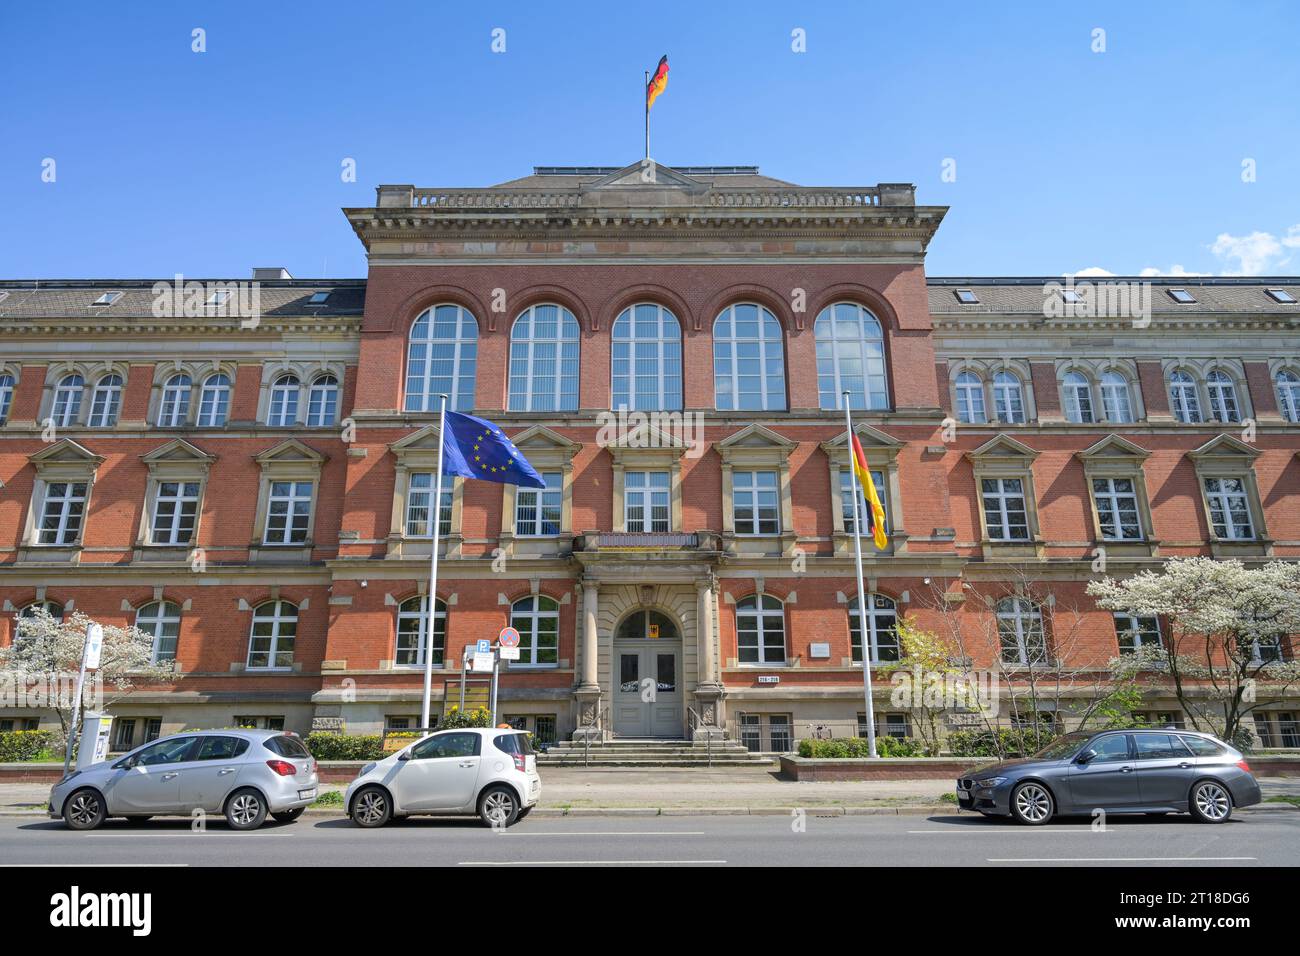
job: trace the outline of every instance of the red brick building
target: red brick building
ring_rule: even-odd
[[[115,704],[121,746],[175,728],[257,722],[307,731],[314,717],[341,716],[354,733],[419,723],[439,397],[500,424],[548,482],[545,492],[455,479],[437,507],[443,534],[433,641],[435,711],[457,698],[463,648],[511,623],[523,632],[522,659],[503,676],[501,712],[547,738],[599,735],[679,737],[723,732],[762,749],[783,749],[817,723],[851,733],[865,713],[841,393],[849,390],[856,427],[885,500],[890,547],[864,553],[872,660],[897,659],[896,617],[957,637],[972,669],[1001,675],[1003,718],[1069,721],[1087,678],[1131,646],[1160,639],[1160,621],[1118,620],[1085,596],[1087,581],[1153,566],[1173,555],[1300,558],[1300,307],[1295,279],[1158,279],[1134,290],[1136,308],[1085,309],[1047,279],[926,279],[924,255],[946,209],[916,205],[911,185],[802,188],[745,168],[550,168],[486,190],[380,186],[375,207],[344,210],[370,258],[367,280],[309,281],[263,274],[254,288],[213,281],[181,296],[169,281],[0,282],[0,555],[0,645],[11,641],[16,617],[37,604],[150,629],[177,676]],[[1255,724],[1266,743],[1294,745],[1300,700],[1268,701]],[[1072,689],[1024,704],[1018,682],[1049,658]],[[877,674],[874,707],[883,732],[906,733],[909,717]],[[1158,720],[1180,719],[1175,698],[1157,691],[1149,703]],[[7,707],[0,727],[49,718],[34,708]]]

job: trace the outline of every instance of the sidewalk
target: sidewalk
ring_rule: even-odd
[[[951,782],[939,780],[887,780],[852,782],[793,782],[781,778],[774,769],[715,770],[693,768],[642,770],[571,768],[545,768],[542,798],[535,813],[552,815],[615,814],[714,814],[787,813],[796,808],[823,814],[875,813],[923,813],[955,810],[955,803],[941,798],[952,790]],[[50,788],[45,784],[0,783],[0,815],[43,812]],[[1265,799],[1282,794],[1300,799],[1300,778],[1259,778]],[[321,792],[343,791],[345,786],[326,783]],[[1262,803],[1269,810],[1291,808],[1287,803]],[[338,814],[342,808],[330,807],[311,811]]]

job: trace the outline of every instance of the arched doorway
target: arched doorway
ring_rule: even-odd
[[[659,610],[643,607],[630,612],[615,629],[613,645],[613,689],[612,712],[613,728],[616,736],[681,738],[683,725],[682,644],[680,627],[673,619]]]

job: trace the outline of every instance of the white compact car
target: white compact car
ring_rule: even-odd
[[[395,816],[423,814],[477,814],[488,826],[507,827],[528,814],[540,799],[541,783],[530,739],[525,732],[508,729],[467,728],[435,732],[380,761],[366,765],[345,792],[345,805],[352,822],[366,828],[382,826]]]

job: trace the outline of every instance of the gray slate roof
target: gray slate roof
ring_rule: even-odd
[[[33,318],[152,317],[154,300],[153,285],[157,282],[173,283],[171,279],[145,280],[0,280],[0,320]],[[302,317],[357,316],[364,311],[365,279],[339,280],[261,280],[259,288],[261,312],[263,316]],[[119,290],[124,295],[110,306],[96,306],[91,304],[104,293]],[[322,305],[308,305],[311,294],[330,291],[329,299]],[[224,283],[250,280],[186,278],[185,282]]]
[[[1117,277],[1076,278],[1076,283],[1146,282],[1151,284],[1151,306],[1154,314],[1175,315],[1195,315],[1209,313],[1269,314],[1300,316],[1300,276],[1264,277]],[[997,315],[1021,313],[1042,314],[1046,285],[1050,283],[1064,284],[1065,280],[1059,276],[1041,277],[927,277],[930,312],[934,315]],[[1264,291],[1271,288],[1285,289],[1298,303],[1284,304],[1275,301]],[[1181,304],[1168,295],[1171,289],[1184,289],[1196,299],[1195,303]],[[979,304],[965,305],[957,300],[956,291],[969,288],[979,299]]]

